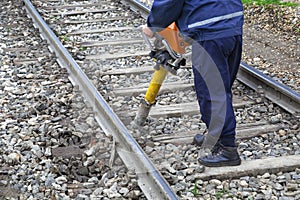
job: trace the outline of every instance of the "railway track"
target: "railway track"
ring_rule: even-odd
[[[27,11],[57,57],[58,63],[68,71],[71,82],[78,87],[105,135],[96,134],[98,138],[112,136],[112,140],[109,144],[111,166],[118,155],[130,171],[135,172],[137,182],[142,193],[139,197],[145,197],[149,199],[187,199],[195,197],[204,198],[211,197],[218,195],[218,191],[230,191],[222,196],[231,195],[241,199],[247,194],[254,197],[262,193],[250,187],[251,180],[272,173],[279,175],[288,172],[299,174],[300,159],[299,144],[299,94],[265,76],[256,70],[242,63],[238,79],[233,87],[234,103],[238,123],[237,136],[240,145],[239,149],[243,162],[241,166],[233,167],[225,167],[221,169],[209,168],[203,169],[197,162],[198,148],[190,144],[194,134],[205,130],[205,126],[200,121],[200,115],[193,86],[192,75],[190,64],[178,71],[177,76],[169,75],[165,81],[157,98],[157,104],[152,108],[146,124],[142,127],[131,126],[140,101],[145,93],[153,72],[153,62],[148,56],[149,52],[137,27],[145,22],[147,7],[143,4],[143,10],[137,14],[139,4],[132,5],[133,0],[121,5],[119,1],[100,1],[90,2],[82,1],[62,2],[57,0],[47,1],[35,1],[23,0]],[[283,196],[289,194],[289,190],[283,186],[294,183],[299,190],[299,180],[296,178],[279,183],[284,188],[279,190],[275,189],[272,195]],[[228,186],[241,177],[246,191],[238,191],[233,187]],[[212,194],[208,194],[202,189],[209,184],[211,188]],[[294,197],[300,197],[295,191]]]

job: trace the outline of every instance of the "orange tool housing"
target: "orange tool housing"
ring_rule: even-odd
[[[163,30],[157,33],[159,34],[167,41],[172,49],[178,53],[183,54],[185,53],[185,48],[190,45],[189,44],[183,40],[183,39],[180,35],[180,33],[175,23],[174,21],[173,23],[168,26],[168,27]]]

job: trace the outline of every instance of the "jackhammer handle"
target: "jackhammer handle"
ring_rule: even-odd
[[[143,26],[145,25],[141,25],[137,28],[141,31],[143,38],[150,49],[153,50],[155,49],[151,43],[148,36],[146,36],[146,35],[143,31]],[[153,37],[154,37],[162,41],[165,39],[161,36],[161,35],[156,32],[153,32]]]
[[[153,50],[154,49],[149,39],[143,31],[143,29],[144,25],[140,25],[140,26],[136,28],[141,31],[142,36],[145,41],[147,45],[150,49],[151,50]]]

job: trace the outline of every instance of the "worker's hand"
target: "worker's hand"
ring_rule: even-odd
[[[148,37],[151,38],[154,36],[154,32],[146,25],[145,24],[142,28],[143,33]]]

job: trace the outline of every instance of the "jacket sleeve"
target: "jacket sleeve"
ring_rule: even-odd
[[[154,0],[150,13],[147,19],[147,24],[150,29],[155,32],[157,32],[165,28],[173,22],[177,20],[181,13],[184,2],[184,0]]]

